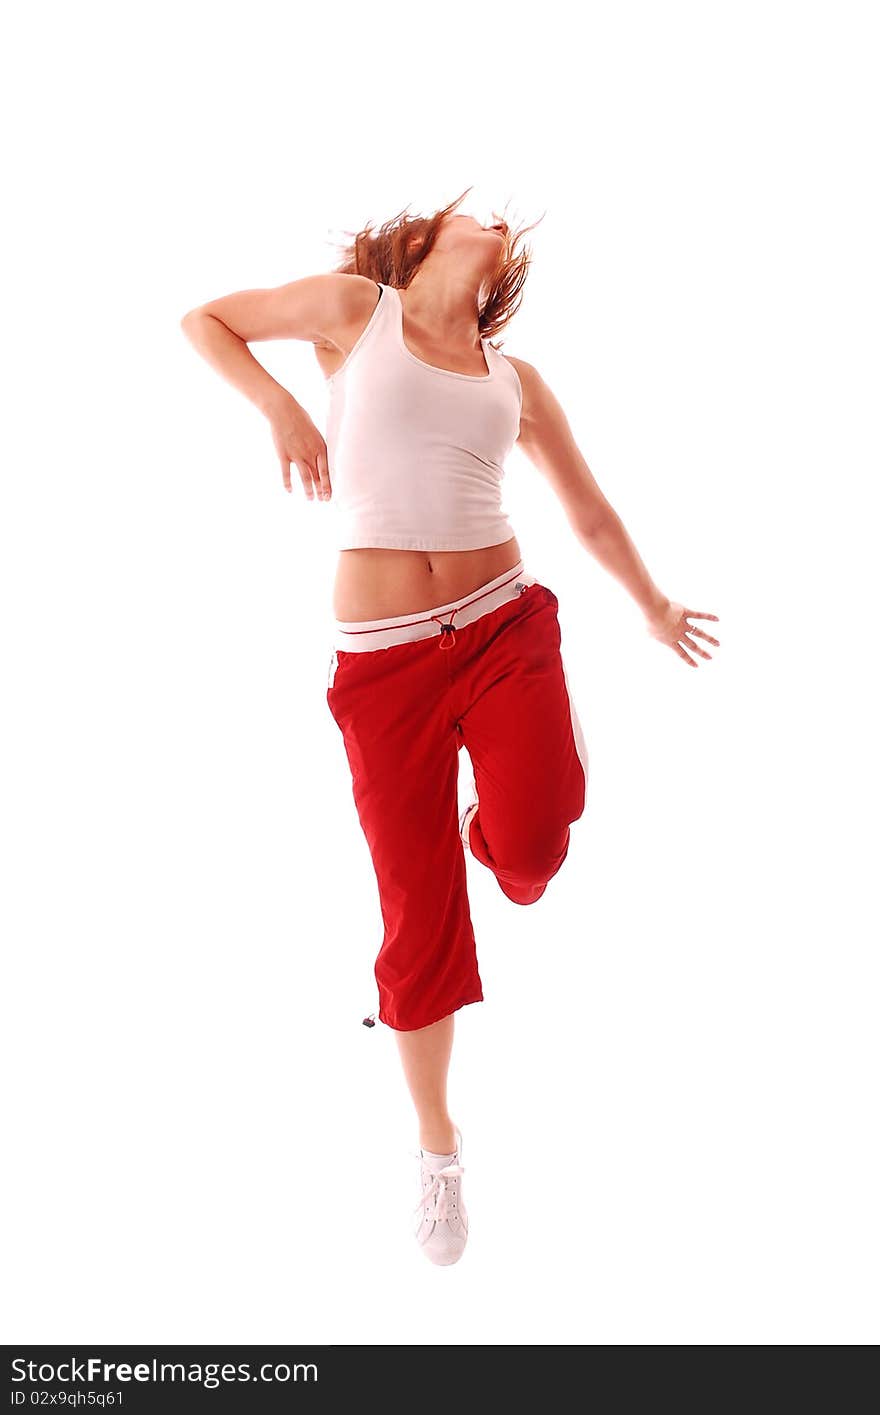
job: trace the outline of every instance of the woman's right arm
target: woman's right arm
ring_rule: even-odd
[[[244,290],[210,301],[187,312],[181,321],[182,329],[198,353],[268,418],[286,489],[291,492],[290,465],[297,465],[307,498],[329,499],[331,490],[325,440],[305,409],[276,381],[252,354],[247,344],[261,340],[298,339],[346,353],[352,329],[365,324],[375,304],[376,283],[364,277],[331,272],[299,279],[277,288]]]

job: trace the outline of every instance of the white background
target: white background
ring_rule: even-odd
[[[875,662],[877,423],[877,58],[867,4],[559,4],[538,6],[199,4],[20,8],[8,25],[3,87],[7,137],[2,541],[5,1185],[5,1341],[482,1344],[863,1344],[877,1341]],[[639,609],[577,542],[547,485],[518,450],[509,458],[505,500],[531,570],[558,594],[564,657],[590,751],[589,799],[564,868],[535,908],[514,906],[470,859],[471,904],[487,1001],[459,1013],[450,1095],[463,1140],[472,1240],[456,1268],[431,1268],[410,1239],[417,1136],[391,1030],[360,1025],[376,1002],[372,966],[382,932],[374,876],[354,808],[341,737],[327,709],[333,507],[286,494],[265,418],[196,356],[178,326],[183,312],[211,297],[331,269],[343,234],[401,212],[431,213],[474,184],[462,211],[536,221],[526,296],[503,347],[535,364],[563,403],[584,456],[666,594],[719,617],[720,648],[695,670],[647,636]],[[310,346],[272,342],[253,350],[324,428],[325,390]]]

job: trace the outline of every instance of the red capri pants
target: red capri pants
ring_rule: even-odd
[[[460,600],[430,610],[389,619],[335,624],[327,697],[329,709],[342,734],[351,771],[353,796],[377,879],[385,935],[375,965],[380,1020],[398,1031],[422,1028],[483,997],[467,890],[465,855],[458,825],[458,752],[465,745],[472,762],[479,805],[468,826],[471,854],[492,872],[505,896],[520,905],[537,902],[569,853],[571,824],[585,811],[588,755],[562,661],[557,597],[524,569],[523,561]]]

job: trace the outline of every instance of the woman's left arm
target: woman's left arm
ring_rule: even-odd
[[[523,394],[519,436],[516,443],[547,480],[557,496],[578,539],[600,564],[621,583],[644,612],[650,634],[672,647],[692,666],[698,666],[687,652],[687,647],[707,660],[712,657],[687,636],[695,635],[718,647],[720,641],[687,622],[688,616],[717,621],[716,615],[688,609],[662,593],[652,579],[622,521],[600,489],[576,443],[563,407],[535,368],[522,359],[506,356],[519,376]]]

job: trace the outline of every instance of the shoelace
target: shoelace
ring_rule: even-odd
[[[428,1218],[428,1206],[436,1193],[437,1203],[434,1218],[436,1222],[444,1222],[448,1216],[447,1204],[448,1186],[448,1179],[459,1177],[464,1173],[463,1167],[457,1163],[446,1166],[435,1174],[432,1183],[424,1193],[414,1211],[417,1215],[421,1210],[424,1218]]]

